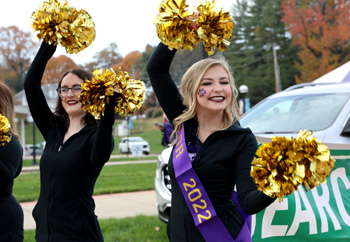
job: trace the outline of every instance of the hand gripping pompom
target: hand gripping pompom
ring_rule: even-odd
[[[106,103],[109,103],[109,97],[113,95],[116,86],[122,95],[116,99],[115,113],[118,113],[122,117],[129,115],[141,108],[145,98],[145,84],[139,80],[135,80],[125,72],[120,70],[118,76],[113,69],[100,69],[93,72],[93,78],[82,83],[82,91],[79,97],[82,104],[83,110],[87,111],[93,115],[96,119],[100,119],[104,114]]]

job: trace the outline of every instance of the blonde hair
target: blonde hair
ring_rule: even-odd
[[[3,83],[0,82],[0,113],[8,119],[10,124],[11,125],[10,130],[17,139],[19,138],[19,136],[16,131],[15,133],[16,127],[15,118],[14,105],[14,101],[11,90]]]
[[[177,133],[180,129],[182,123],[195,117],[196,115],[197,93],[198,88],[205,73],[212,67],[218,65],[224,68],[228,74],[230,87],[233,95],[229,104],[224,111],[223,120],[223,127],[218,130],[223,130],[229,127],[237,120],[239,120],[238,109],[236,98],[238,94],[230,68],[227,62],[223,59],[218,59],[208,58],[197,62],[190,67],[185,73],[182,79],[181,84],[181,90],[183,97],[183,103],[186,108],[183,113],[173,120],[174,129],[171,135],[171,140],[175,135],[176,139],[173,143],[176,143],[178,138]]]

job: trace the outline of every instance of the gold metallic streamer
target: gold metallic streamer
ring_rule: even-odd
[[[257,151],[251,167],[251,176],[257,185],[259,190],[272,197],[277,197],[279,201],[282,201],[284,196],[292,194],[301,184],[305,189],[311,189],[320,184],[325,182],[331,171],[334,167],[335,160],[331,157],[329,149],[312,135],[312,131],[301,130],[296,138],[290,138],[273,136],[271,143],[262,144]]]
[[[116,101],[115,113],[119,113],[122,118],[133,113],[142,107],[145,97],[145,84],[139,80],[135,80],[126,72],[119,70],[119,75],[117,75],[113,69],[100,69],[93,72],[93,78],[82,83],[82,91],[79,97],[83,110],[87,111],[93,115],[96,119],[100,119],[104,114],[106,103],[109,103],[109,96],[113,96],[114,87],[117,86],[121,95]]]
[[[234,25],[232,18],[229,12],[223,12],[222,8],[218,13],[215,9],[215,0],[211,3],[207,0],[205,4],[201,4],[194,9],[198,12],[196,13],[191,13],[187,10],[188,6],[185,0],[163,0],[159,7],[159,12],[154,21],[156,26],[157,34],[161,41],[171,49],[176,49],[193,50],[202,41],[209,56],[214,53],[214,48],[224,51],[229,43],[228,39],[232,38],[232,32]],[[197,30],[189,29],[189,26],[194,22],[198,28]],[[193,17],[194,20],[189,20],[189,17]]]
[[[0,114],[0,146],[4,146],[8,144],[11,140],[11,134],[9,132],[10,128],[10,124],[7,118],[4,116]]]
[[[71,54],[80,52],[91,44],[95,39],[96,35],[94,22],[89,14],[83,9],[79,11],[74,7],[70,6],[67,1],[61,4],[58,0],[50,0],[42,3],[40,7],[32,14],[33,21],[32,26],[35,32],[38,31],[37,36],[40,39],[44,39],[47,43],[55,45],[61,44],[65,48],[67,53]]]

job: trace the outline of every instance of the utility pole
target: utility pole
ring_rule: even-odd
[[[281,88],[280,75],[279,68],[277,60],[276,46],[274,42],[273,44],[273,48],[272,46],[273,50],[274,62],[275,80],[275,91],[276,93],[281,91],[283,89]]]
[[[36,134],[35,127],[35,123],[33,119],[33,160],[31,164],[32,165],[36,165],[38,164],[36,160],[36,141],[35,132]]]

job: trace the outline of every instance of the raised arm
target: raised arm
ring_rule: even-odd
[[[97,130],[93,140],[92,150],[91,154],[90,159],[94,164],[100,164],[102,165],[108,161],[113,150],[114,146],[114,140],[112,135],[113,127],[115,120],[114,107],[115,109],[115,100],[122,94],[114,92],[114,96],[110,97],[110,101],[106,105],[105,111],[98,124]]]
[[[169,69],[176,52],[175,50],[171,51],[165,44],[160,43],[154,51],[147,64],[147,70],[153,89],[162,108],[171,123],[172,123],[173,119],[180,115],[185,108],[182,103],[182,97],[170,75]]]
[[[41,80],[43,76],[46,65],[49,60],[53,55],[57,47],[50,45],[43,41],[26,75],[24,83],[24,88],[27,100],[31,114],[36,124],[44,138],[46,139],[50,125],[49,121],[52,113],[48,105],[43,92],[41,88]]]
[[[256,151],[258,147],[257,142],[253,134],[251,132],[248,139],[241,146],[240,152],[237,157],[237,161],[235,167],[235,172],[237,192],[239,202],[243,210],[248,214],[253,214],[257,213],[275,201],[275,198],[272,198],[266,195],[262,192],[258,190],[256,185],[250,175],[251,163],[254,157]]]

